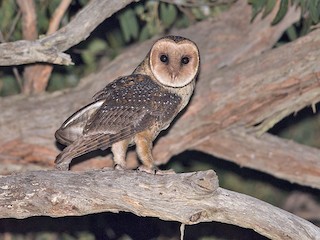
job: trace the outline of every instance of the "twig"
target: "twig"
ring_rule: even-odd
[[[45,91],[47,87],[49,80],[51,74],[53,69],[53,65],[45,64],[41,65],[37,65],[33,68],[34,74],[33,73],[34,78],[31,80],[33,80],[32,89],[32,93],[40,93]],[[56,31],[59,27],[60,22],[71,2],[71,0],[62,0],[57,8],[54,13],[50,21],[49,26],[47,33],[48,35]]]
[[[21,16],[21,10],[19,10],[14,19],[11,26],[6,40],[9,41],[11,40],[11,37],[14,31],[19,20]]]
[[[47,33],[48,34],[50,34],[56,31],[59,27],[61,20],[65,13],[72,1],[73,0],[62,0],[59,5],[56,9],[50,21],[49,26]]]

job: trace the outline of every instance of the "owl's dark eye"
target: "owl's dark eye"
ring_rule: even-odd
[[[189,57],[185,57],[181,58],[181,63],[185,65],[189,63]]]
[[[160,57],[160,61],[164,63],[168,63],[169,59],[167,55],[162,54]]]

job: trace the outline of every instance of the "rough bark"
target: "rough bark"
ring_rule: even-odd
[[[114,0],[91,0],[83,10],[79,12],[73,20],[67,25],[56,32],[32,42],[23,40],[9,43],[0,44],[0,66],[8,66],[15,65],[38,62],[46,62],[50,63],[68,65],[72,64],[71,57],[63,52],[73,46],[86,39],[95,28],[103,21],[114,13],[118,11],[134,0],[126,0],[122,1]]]
[[[320,229],[306,220],[249,196],[219,188],[217,177],[213,171],[197,172],[179,174],[155,175],[140,172],[128,171],[106,170],[108,171],[71,172],[43,171],[22,173],[0,178],[0,218],[7,218],[11,217],[22,218],[39,215],[55,217],[70,215],[83,215],[91,213],[108,211],[113,212],[125,211],[134,213],[139,216],[150,216],[170,221],[176,221],[186,224],[192,224],[215,221],[222,222],[252,229],[261,234],[271,239],[319,239]]]

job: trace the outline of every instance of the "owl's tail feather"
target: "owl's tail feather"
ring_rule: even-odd
[[[128,138],[134,135],[135,133],[131,127],[127,127],[129,128],[124,129],[118,133],[114,134],[106,134],[100,133],[93,135],[87,135],[80,138],[67,147],[57,156],[55,161],[57,169],[62,170],[68,170],[72,159],[80,156],[95,150],[100,149],[104,150],[111,146],[114,143]]]

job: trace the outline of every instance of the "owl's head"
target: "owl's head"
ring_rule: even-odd
[[[155,42],[150,51],[149,62],[151,70],[156,79],[162,84],[166,86],[173,87],[182,87],[190,83],[197,76],[199,69],[200,59],[199,52],[198,48],[195,43],[188,39],[182,37],[176,36],[168,36],[163,38],[162,38]]]

